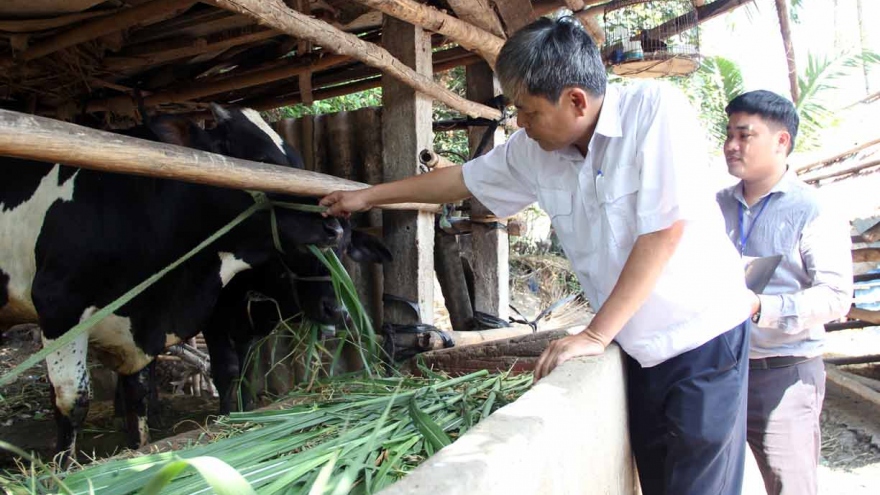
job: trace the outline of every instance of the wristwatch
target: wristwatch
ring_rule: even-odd
[[[760,298],[759,300],[759,307],[755,313],[751,316],[751,321],[756,324],[759,322],[761,315],[761,311]]]

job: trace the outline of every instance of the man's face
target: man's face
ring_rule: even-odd
[[[775,173],[780,164],[784,164],[788,151],[790,139],[787,131],[772,124],[768,125],[763,118],[757,115],[738,112],[730,115],[727,128],[727,137],[724,144],[724,151],[729,173],[737,178],[745,180],[758,180]]]
[[[582,121],[578,117],[583,113],[577,108],[579,104],[577,100],[581,95],[572,96],[572,89],[566,89],[562,94],[557,102],[552,102],[545,97],[525,94],[520,97],[514,102],[517,109],[517,124],[524,129],[529,137],[534,140],[546,151],[554,151],[562,149],[574,143],[584,132]]]

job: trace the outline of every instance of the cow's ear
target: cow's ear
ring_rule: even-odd
[[[233,117],[231,112],[220,105],[216,103],[212,102],[209,105],[211,111],[218,125],[219,124],[231,120]]]
[[[377,238],[371,235],[356,230],[351,232],[351,239],[347,247],[346,252],[353,260],[360,262],[385,263],[393,260],[393,256],[387,247]]]
[[[150,129],[157,137],[162,142],[207,151],[215,151],[212,141],[207,132],[191,121],[185,118],[172,116],[162,116],[152,118],[149,125]]]

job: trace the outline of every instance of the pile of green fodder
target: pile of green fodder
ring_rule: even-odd
[[[0,480],[8,494],[46,494],[51,493],[113,495],[152,493],[190,495],[199,493],[272,494],[365,494],[374,493],[404,476],[421,462],[499,408],[520,396],[531,384],[531,375],[492,374],[483,371],[452,379],[423,369],[424,377],[371,378],[363,374],[334,377],[294,391],[287,403],[296,403],[287,409],[236,413],[220,420],[219,427],[227,433],[211,443],[176,451],[102,462],[69,472],[54,472],[35,459],[20,474],[3,476]]]

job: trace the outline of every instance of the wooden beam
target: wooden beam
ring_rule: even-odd
[[[121,71],[136,68],[144,68],[165,63],[171,61],[224,50],[233,47],[266,40],[278,36],[278,32],[271,29],[250,29],[245,33],[232,36],[212,36],[208,38],[199,38],[192,40],[188,40],[176,47],[137,54],[129,54],[123,53],[118,56],[105,57],[103,61],[103,67],[110,71]]]
[[[161,17],[187,10],[194,4],[195,0],[156,0],[128,9],[123,10],[115,14],[92,20],[57,35],[29,48],[15,57],[0,61],[0,66],[13,63],[33,60],[66,48],[135,26],[142,25]]]
[[[0,20],[0,31],[11,33],[31,33],[64,27],[68,25],[77,23],[85,20],[114,14],[120,11],[120,9],[109,9],[105,10],[101,10],[77,13],[42,19],[30,19]]]
[[[869,262],[880,262],[880,248],[863,248],[852,250],[852,259],[854,263]]]
[[[863,170],[875,167],[880,166],[880,160],[870,160],[847,168],[809,177],[803,177],[802,180],[809,184],[815,184],[823,180],[852,175],[857,173]]]
[[[446,0],[459,19],[479,27],[501,38],[505,37],[502,25],[497,15],[492,8],[489,0]]]
[[[496,8],[504,24],[506,33],[509,36],[535,19],[534,13],[531,0],[493,0]]]
[[[262,23],[292,36],[309,40],[329,50],[352,57],[366,64],[377,68],[401,82],[445,104],[451,108],[474,117],[483,117],[495,120],[501,118],[501,111],[469,101],[446,89],[429,78],[413,70],[394,57],[385,49],[364,41],[353,35],[339,30],[327,23],[301,14],[288,8],[278,0],[204,0],[222,8],[250,16],[257,19]]]
[[[689,13],[685,14],[646,31],[646,35],[652,39],[662,40],[676,35],[699,24],[721,15],[729,12],[755,0],[716,0],[716,1],[696,7],[696,17]],[[608,3],[586,2],[596,4],[588,8],[575,13],[579,19],[594,18],[604,14]]]
[[[827,380],[843,388],[857,397],[867,402],[880,410],[880,393],[865,385],[849,377],[838,369],[834,364],[826,364],[826,376]]]
[[[213,83],[199,82],[183,88],[157,93],[144,98],[144,106],[153,107],[161,104],[186,102],[221,93],[254,86],[274,81],[295,77],[302,73],[313,72],[346,62],[349,58],[343,55],[328,55],[309,62],[301,62],[295,65],[264,70],[239,76],[235,76],[219,80]],[[129,96],[121,96],[99,101],[90,102],[86,108],[86,112],[113,111],[120,112],[134,104]]]
[[[385,293],[418,303],[420,314],[414,314],[410,307],[401,303],[385,304],[383,322],[404,324],[433,322],[434,256],[434,216],[429,214],[385,211],[382,218],[383,239],[393,256],[393,262],[384,264],[384,286]],[[390,182],[419,174],[418,152],[432,144],[432,100],[386,73],[382,79],[383,102],[382,121],[383,165],[383,181]],[[432,78],[432,53],[429,33],[418,27],[386,15],[383,22],[382,42],[391,55],[423,77]]]
[[[779,22],[781,36],[786,55],[790,87],[790,93],[793,101],[796,106],[800,98],[800,91],[798,81],[798,76],[796,66],[796,62],[791,33],[791,20],[789,12],[788,0],[775,0],[777,15]]]
[[[113,173],[121,173],[177,180],[221,187],[311,196],[322,196],[336,190],[354,190],[364,188],[365,184],[307,171],[238,159],[177,146],[147,141],[46,118],[0,109],[0,155],[56,163]],[[410,204],[389,206],[393,209],[438,211],[437,205]]]
[[[366,66],[367,71],[356,73],[364,79],[342,84],[345,80],[328,74],[323,77],[315,77],[315,85],[319,85],[320,89],[313,91],[313,97],[315,101],[356,93],[381,86],[380,72]],[[244,100],[236,104],[260,110],[266,110],[304,103],[299,92],[275,96],[267,96]],[[438,62],[433,65],[435,73],[445,72],[455,67],[481,62],[482,58],[476,55],[466,55],[459,58],[450,58],[444,61]],[[452,49],[444,51],[451,51],[459,49]]]
[[[837,365],[843,365],[862,364],[880,362],[880,355],[867,355],[865,356],[856,356],[834,357],[826,358],[823,360],[827,363]]]
[[[447,37],[464,47],[479,54],[493,67],[503,44],[504,40],[476,26],[472,25],[429,6],[417,2],[413,0],[354,0],[357,2],[409,23],[437,33]]]
[[[802,166],[797,168],[796,172],[798,175],[802,175],[812,171],[844,160],[853,156],[864,149],[880,144],[880,138],[879,138],[860,144],[853,148],[825,159]]]

